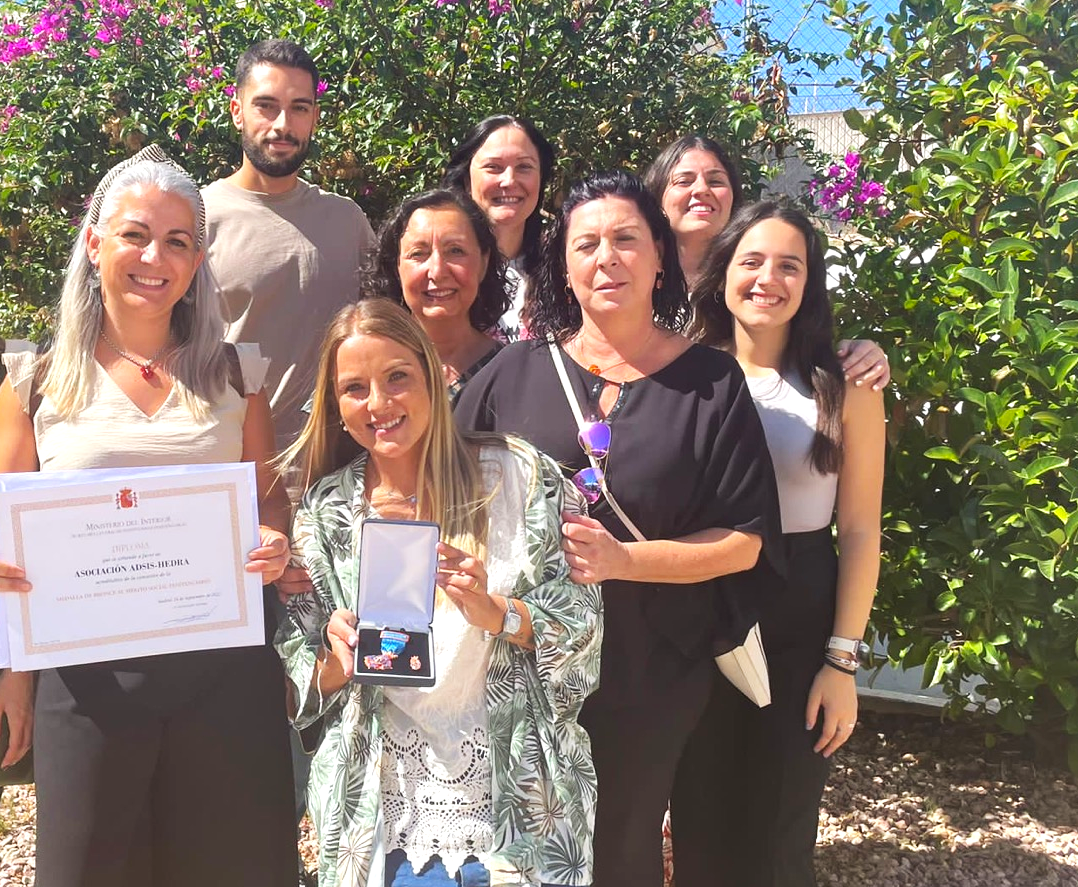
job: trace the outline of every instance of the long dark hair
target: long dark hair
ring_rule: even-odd
[[[555,155],[550,143],[529,119],[504,114],[487,117],[472,128],[451,156],[441,183],[441,187],[471,194],[470,175],[470,164],[475,154],[495,131],[509,126],[521,129],[535,147],[539,157],[540,183],[536,207],[526,221],[523,236],[523,270],[529,278],[535,275],[539,265],[543,199],[553,171]]]
[[[736,211],[743,204],[743,188],[738,166],[727,149],[712,138],[698,134],[687,134],[670,143],[655,159],[649,167],[644,176],[645,185],[661,204],[673,170],[687,152],[691,150],[702,150],[714,155],[726,172],[733,196],[732,210]]]
[[[486,216],[478,205],[464,192],[442,189],[438,189],[411,196],[404,200],[380,230],[373,285],[365,295],[384,295],[406,308],[399,274],[400,242],[412,216],[417,210],[450,207],[458,208],[468,220],[478,242],[481,253],[488,258],[486,273],[480,282],[477,296],[469,311],[469,319],[473,328],[485,333],[494,328],[500,318],[509,308],[512,300],[506,278],[505,261],[498,250],[497,243]]]
[[[578,301],[566,291],[566,235],[572,213],[581,205],[607,197],[628,199],[634,203],[648,224],[653,239],[661,245],[663,278],[660,286],[653,294],[653,316],[657,325],[670,330],[682,331],[690,315],[686,282],[679,265],[676,242],[668,221],[659,204],[637,176],[621,170],[597,173],[572,186],[543,244],[541,265],[530,296],[525,319],[529,331],[538,339],[551,334],[561,343],[581,328],[582,314]]]
[[[726,345],[732,341],[734,320],[725,300],[725,287],[727,271],[743,236],[758,223],[770,219],[782,221],[800,231],[806,244],[807,278],[801,304],[791,321],[782,367],[795,373],[811,387],[818,412],[816,433],[810,454],[812,467],[819,473],[836,473],[842,462],[842,417],[845,389],[844,377],[834,347],[834,327],[832,309],[827,290],[826,265],[822,237],[805,214],[784,201],[764,201],[743,207],[735,213],[726,227],[716,238],[705,259],[703,273],[692,293],[694,313],[689,335],[707,345]]]

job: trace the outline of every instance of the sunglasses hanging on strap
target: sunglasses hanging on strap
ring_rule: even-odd
[[[601,462],[607,458],[611,440],[611,428],[604,422],[586,422],[571,386],[561,352],[553,337],[548,337],[547,343],[568,402],[578,427],[578,441],[592,466],[576,473],[571,479],[590,504],[594,504],[601,495],[636,540],[646,542],[646,538],[620,506],[608,486]]]
[[[595,503],[602,494],[618,517],[637,541],[648,541],[619,505],[606,483],[605,473],[600,463],[608,454],[611,438],[611,427],[603,422],[586,422],[571,386],[561,352],[553,338],[548,336],[547,343],[564,391],[578,427],[578,440],[592,466],[575,473],[573,481],[589,503]],[[771,697],[766,656],[764,651],[758,622],[752,626],[741,645],[715,657],[716,664],[720,671],[734,686],[759,707],[770,705]]]

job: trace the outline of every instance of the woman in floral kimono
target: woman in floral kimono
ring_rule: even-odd
[[[295,696],[295,725],[300,728],[324,717],[325,731],[313,765],[307,801],[320,839],[319,882],[323,887],[416,884],[468,884],[589,885],[596,785],[587,736],[576,720],[582,703],[598,683],[602,603],[596,586],[573,584],[560,545],[561,512],[579,507],[578,497],[553,461],[516,438],[461,434],[454,428],[436,351],[409,313],[386,299],[369,299],[341,310],[324,338],[311,417],[287,458],[301,462],[310,486],[294,522],[295,548],[308,568],[315,591],[290,599],[290,617],[277,638]],[[429,689],[365,686],[351,681],[357,635],[354,597],[358,584],[358,541],[363,521],[371,517],[436,521],[442,527],[433,631],[437,681]]]

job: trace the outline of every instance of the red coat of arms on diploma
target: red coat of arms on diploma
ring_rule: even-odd
[[[122,488],[116,495],[115,500],[117,509],[124,509],[133,508],[138,506],[138,494],[129,488]]]

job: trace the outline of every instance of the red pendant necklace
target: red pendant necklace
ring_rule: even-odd
[[[102,328],[100,335],[105,344],[118,355],[139,367],[140,373],[145,380],[149,381],[156,377],[155,369],[161,356],[169,346],[168,341],[156,352],[150,360],[144,362],[134,357],[112,342]]]

